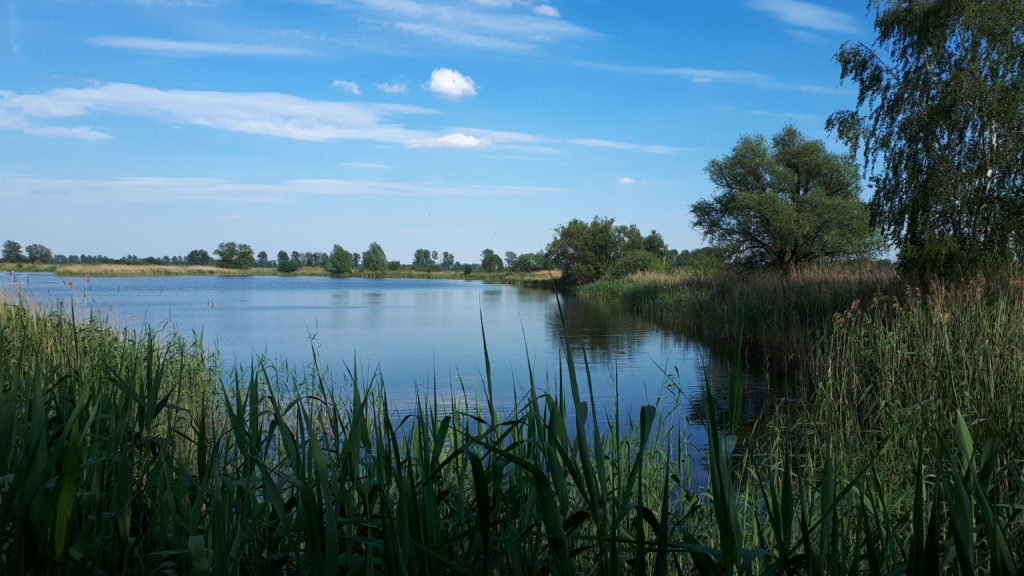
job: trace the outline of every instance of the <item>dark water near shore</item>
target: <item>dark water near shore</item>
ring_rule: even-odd
[[[727,390],[729,369],[701,345],[614,307],[586,302],[542,290],[473,281],[440,280],[238,276],[212,277],[126,277],[62,278],[47,274],[2,274],[0,288],[9,294],[21,291],[49,308],[61,306],[80,315],[97,314],[124,328],[165,327],[186,335],[201,334],[206,347],[219,349],[223,362],[248,367],[255,355],[263,355],[301,371],[313,361],[315,351],[321,366],[329,366],[339,383],[347,370],[357,370],[363,382],[373,375],[383,379],[393,406],[411,405],[417,394],[465,395],[470,402],[483,399],[485,365],[481,327],[485,333],[493,375],[495,399],[500,407],[511,407],[529,384],[528,362],[532,363],[539,389],[556,389],[566,373],[564,341],[569,343],[581,381],[585,381],[583,356],[586,352],[598,415],[608,413],[618,403],[624,417],[635,416],[643,404],[659,402],[664,414],[673,409],[683,425],[692,424],[695,444],[703,444],[703,432],[691,417],[705,377],[715,390]],[[746,412],[755,412],[760,397],[758,379],[745,376]]]

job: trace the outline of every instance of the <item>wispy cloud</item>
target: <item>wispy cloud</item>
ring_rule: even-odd
[[[477,93],[477,86],[474,82],[471,77],[464,75],[457,71],[449,68],[438,68],[433,71],[427,89],[441,96],[452,100],[456,100],[466,96],[475,96]]]
[[[358,84],[354,82],[342,80],[336,80],[332,82],[332,86],[354,95],[360,95],[362,93]]]
[[[783,118],[789,120],[797,120],[809,122],[819,123],[823,120],[819,116],[798,112],[781,112],[767,111],[759,109],[747,109],[728,106],[719,106],[714,109],[725,112],[745,114],[754,116],[778,118]]]
[[[169,54],[186,55],[197,55],[201,54],[212,55],[243,56],[299,56],[311,54],[308,50],[277,46],[200,42],[182,41],[140,37],[121,36],[90,37],[89,42],[95,45]]]
[[[716,82],[745,85],[768,89],[787,90],[815,93],[839,93],[836,88],[814,85],[784,82],[762,73],[738,70],[722,70],[679,67],[637,66],[611,64],[583,61],[575,64],[585,68],[628,74],[674,77],[691,81],[695,83],[712,83]]]
[[[408,85],[404,83],[379,83],[375,85],[378,89],[386,93],[395,94],[399,94],[408,92]]]
[[[441,43],[461,45],[499,51],[527,51],[542,45],[574,38],[597,35],[592,31],[561,19],[555,7],[524,0],[475,0],[476,8],[471,5],[444,5],[411,0],[306,0],[347,9],[355,5],[364,8],[370,16],[399,31],[427,38]]]
[[[632,178],[628,177],[624,177],[620,178],[616,181],[618,184],[627,185],[635,184],[636,182],[637,181]]]
[[[28,126],[22,129],[23,132],[31,135],[47,137],[63,137],[91,141],[109,140],[113,137],[106,133],[87,127]]]
[[[824,44],[830,42],[825,37],[819,34],[805,30],[800,30],[794,29],[792,30],[787,30],[787,33],[803,42],[813,44]]]
[[[533,12],[538,15],[545,16],[555,18],[560,18],[560,13],[555,7],[545,4],[544,4],[533,7]]]
[[[476,149],[489,148],[494,144],[491,140],[484,138],[480,138],[460,133],[454,133],[434,138],[413,140],[406,145],[411,148],[437,148],[460,149]]]
[[[684,149],[660,145],[644,145],[610,140],[589,138],[573,138],[566,141],[581,146],[612,149],[619,150],[632,150],[655,154],[668,154],[683,150]]]
[[[278,93],[226,92],[158,89],[134,84],[111,83],[89,88],[61,88],[38,94],[20,94],[0,90],[0,119],[6,116],[6,122],[0,120],[0,127],[15,121],[26,123],[30,120],[78,117],[99,113],[152,118],[167,122],[213,128],[228,131],[300,140],[321,141],[358,139],[401,144],[430,137],[431,133],[403,128],[390,120],[393,116],[430,114],[436,112],[425,108],[398,104],[322,101]]]
[[[814,4],[797,0],[750,0],[749,5],[756,10],[768,12],[784,23],[794,26],[816,30],[837,32],[854,33],[859,32],[856,19],[845,13]]]
[[[221,179],[197,178],[132,177],[110,179],[42,178],[0,172],[0,198],[51,197],[57,196],[80,203],[132,203],[184,201],[279,202],[300,195],[343,196],[471,196],[530,195],[561,190],[556,188],[532,187],[525,186],[421,183],[315,178],[301,178],[269,183],[247,183]]]
[[[67,127],[63,126],[42,126],[33,124],[27,116],[3,108],[0,103],[0,130],[7,130],[18,131],[30,135],[44,137],[61,137],[92,141],[107,140],[113,138],[109,134],[84,126]],[[1,103],[8,93],[0,90],[0,101]]]

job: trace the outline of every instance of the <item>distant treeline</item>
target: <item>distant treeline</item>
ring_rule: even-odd
[[[166,266],[215,266],[232,269],[275,269],[280,272],[291,273],[303,268],[320,268],[337,277],[357,271],[382,272],[409,269],[431,272],[532,272],[542,270],[561,269],[574,281],[585,282],[605,276],[616,276],[643,270],[666,270],[678,267],[714,267],[726,258],[720,249],[712,247],[689,250],[669,249],[656,230],[644,237],[635,225],[614,225],[614,219],[595,217],[589,224],[576,219],[556,229],[555,237],[543,251],[523,253],[505,251],[503,257],[490,248],[482,251],[478,261],[463,262],[456,259],[453,253],[422,248],[414,251],[410,264],[389,260],[381,245],[373,241],[364,252],[349,252],[336,243],[330,252],[317,251],[279,250],[275,254],[262,250],[256,253],[250,244],[222,241],[215,250],[195,249],[184,255],[142,256],[131,254],[116,258],[100,254],[55,254],[43,244],[30,244],[24,247],[12,239],[3,243],[0,262],[64,265],[77,264],[159,265]]]

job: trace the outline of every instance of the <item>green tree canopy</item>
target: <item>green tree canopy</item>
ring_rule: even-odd
[[[442,257],[441,264],[442,270],[453,270],[455,265],[454,255],[444,250]]]
[[[249,244],[237,244],[234,242],[222,242],[213,253],[219,257],[218,266],[225,268],[236,269],[247,269],[251,267],[255,260],[253,249]]]
[[[197,249],[189,252],[185,259],[186,266],[206,266],[211,264],[213,260],[212,256],[204,249]]]
[[[492,249],[485,249],[482,253],[481,267],[483,271],[491,273],[503,270],[504,266],[501,257],[496,254]]]
[[[436,263],[436,251],[432,252],[428,249],[417,249],[414,254],[412,265],[418,268],[428,268]]]
[[[385,253],[380,245],[373,241],[369,246],[367,250],[363,252],[362,258],[363,268],[372,271],[381,271],[387,268],[388,262]]]
[[[51,263],[53,260],[53,255],[50,249],[40,244],[29,244],[25,249],[27,260],[32,263]]]
[[[565,278],[576,283],[587,283],[605,276],[619,276],[656,267],[659,259],[645,250],[643,235],[635,225],[616,225],[613,218],[595,216],[589,224],[576,218],[556,229],[554,238],[547,248],[546,258],[538,258],[538,265],[550,263],[560,267]]]
[[[333,276],[337,277],[351,273],[353,268],[353,259],[352,254],[339,245],[335,244],[329,256],[326,269]]]
[[[1,253],[0,251],[0,260],[7,262],[21,262],[24,258],[21,252],[22,248],[19,242],[8,240],[4,242]]]
[[[768,265],[790,268],[805,262],[839,260],[867,256],[879,250],[879,241],[871,226],[868,208],[859,198],[858,168],[852,158],[828,152],[822,141],[805,139],[794,127],[788,126],[768,141],[761,135],[741,137],[730,154],[708,163],[706,172],[719,193],[711,198],[698,201],[691,208],[695,225],[714,246],[722,248],[730,260],[753,265]]]
[[[866,159],[865,170],[874,185],[872,211],[882,231],[900,250],[900,262],[905,271],[929,274],[958,269],[989,258],[1003,261],[1021,253],[1024,213],[1024,1],[922,0],[909,1],[870,0],[869,6],[876,11],[877,51],[857,41],[844,44],[836,55],[843,79],[859,84],[857,109],[837,112],[828,119],[828,127]]]
[[[297,260],[289,259],[279,260],[276,269],[279,272],[287,274],[293,273],[297,271],[301,266],[301,262]]]

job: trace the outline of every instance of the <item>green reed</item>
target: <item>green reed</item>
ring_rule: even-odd
[[[490,369],[483,371],[484,396],[479,403],[422,395],[408,412],[395,410],[382,377],[348,369],[337,378],[314,357],[307,367],[274,365],[260,359],[225,376],[216,357],[205,352],[201,342],[166,333],[114,331],[98,319],[38,311],[25,302],[0,303],[0,573],[381,574],[731,574],[922,573],[935,566],[952,572],[1010,574],[1024,562],[1013,546],[1014,507],[991,499],[995,486],[1021,485],[1021,463],[1001,457],[995,434],[975,448],[972,425],[960,418],[954,442],[944,443],[898,486],[882,485],[870,468],[848,476],[842,463],[780,448],[734,454],[731,423],[720,430],[708,393],[708,487],[694,489],[686,432],[652,405],[634,414],[596,414],[586,352],[566,347],[558,380],[541,387],[530,366],[527,383],[512,408],[494,405]]]

